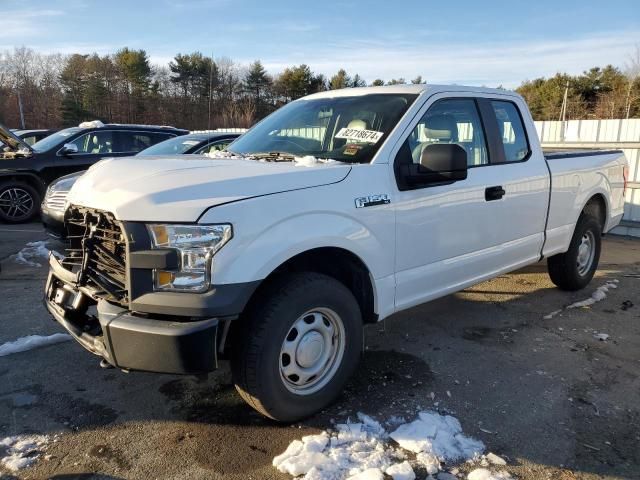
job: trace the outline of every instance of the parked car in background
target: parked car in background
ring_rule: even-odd
[[[31,145],[0,124],[0,139],[5,145],[0,153],[0,221],[11,223],[20,223],[30,220],[38,213],[47,185],[55,179],[67,174],[86,169],[101,158],[133,155],[161,141],[188,133],[188,131],[172,127],[140,125],[104,124],[99,121],[81,123],[78,127],[68,128],[54,133]]]
[[[162,155],[185,154],[206,154],[211,152],[224,150],[229,144],[239,136],[243,132],[231,132],[223,130],[211,130],[191,133],[180,137],[163,141],[140,152],[136,155]]]
[[[59,130],[55,129],[12,129],[12,132],[30,146],[41,140],[54,133]]]
[[[139,152],[136,156],[195,154],[205,154],[217,151],[221,151],[242,133],[235,128],[233,132],[223,130],[205,131],[194,133],[172,138],[159,143]],[[64,218],[64,210],[67,194],[75,182],[84,172],[85,170],[61,177],[52,182],[47,189],[41,207],[41,217],[46,232],[55,238],[64,239],[64,234],[63,222]]]
[[[215,370],[219,354],[231,359],[231,371],[238,392],[253,408],[272,419],[291,422],[321,410],[336,398],[355,369],[363,348],[363,327],[415,306],[547,258],[550,281],[570,292],[588,286],[598,266],[602,235],[619,224],[623,214],[629,169],[624,153],[618,150],[543,154],[530,112],[521,96],[507,90],[457,86],[400,85],[324,91],[292,102],[267,117],[213,159],[176,157],[122,158],[101,162],[78,179],[69,195],[65,220],[71,244],[64,259],[49,257],[50,270],[44,297],[49,312],[82,346],[117,369],[192,374]]]

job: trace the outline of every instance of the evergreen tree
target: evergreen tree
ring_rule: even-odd
[[[272,85],[272,79],[267,73],[260,61],[256,60],[250,65],[249,69],[244,78],[244,90],[249,94],[252,99],[258,116],[262,116],[267,113],[266,102],[265,98]]]
[[[116,66],[120,77],[125,99],[127,122],[131,123],[141,121],[144,114],[144,100],[149,90],[152,72],[148,57],[144,50],[130,50],[127,46],[114,54],[114,62]]]
[[[332,76],[329,82],[329,89],[333,90],[346,88],[351,86],[351,78],[349,77],[344,69],[340,69],[334,76]]]

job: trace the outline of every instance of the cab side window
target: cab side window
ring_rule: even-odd
[[[439,100],[430,107],[414,129],[407,140],[413,163],[420,163],[422,152],[428,145],[440,143],[451,144],[459,144],[467,153],[467,163],[470,167],[489,164],[489,157],[482,125],[475,100],[467,98],[447,99]]]
[[[69,143],[76,145],[78,149],[78,154],[106,154],[114,152],[113,137],[113,132],[111,131],[100,130],[87,133],[78,137]]]
[[[501,136],[505,154],[505,162],[517,162],[525,160],[529,155],[530,149],[521,117],[515,104],[508,101],[491,100],[491,104],[495,113],[499,132]]]

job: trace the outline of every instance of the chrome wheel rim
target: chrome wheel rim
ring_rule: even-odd
[[[300,395],[310,395],[320,390],[330,382],[341,364],[345,348],[345,330],[341,317],[334,311],[327,308],[314,308],[300,316],[293,324],[289,330],[282,344],[279,359],[279,365],[280,375],[284,385],[290,392]]]
[[[28,217],[34,206],[34,200],[29,192],[19,187],[10,187],[0,192],[0,211],[7,217],[13,219],[19,219]]]
[[[578,247],[577,264],[577,268],[579,276],[583,276],[587,274],[591,268],[595,257],[595,234],[591,231],[584,232],[584,234]]]

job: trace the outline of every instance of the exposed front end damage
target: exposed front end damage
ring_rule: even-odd
[[[152,287],[143,283],[152,277],[149,268],[134,268],[148,252],[148,240],[141,233],[144,229],[118,222],[110,213],[72,206],[68,211],[66,220],[70,244],[67,254],[61,261],[51,254],[49,259],[50,269],[45,290],[45,303],[52,316],[87,350],[101,357],[112,366],[125,369],[173,373],[200,373],[213,370],[216,366],[217,333],[219,321],[218,317],[176,316],[133,311],[130,307],[132,295],[154,294],[145,290]]]

